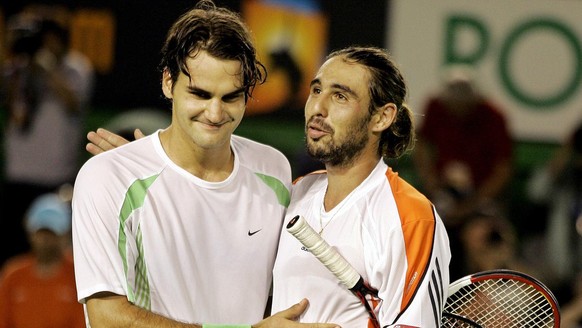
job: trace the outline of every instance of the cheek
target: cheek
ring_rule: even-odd
[[[230,104],[226,104],[225,107],[226,111],[228,111],[234,117],[238,118],[242,118],[244,115],[246,108],[246,104],[244,100],[243,100]]]
[[[172,105],[173,111],[177,114],[185,114],[189,112],[191,108],[194,108],[194,104],[189,100],[177,94],[174,94],[174,98],[172,100]]]
[[[336,133],[340,133],[343,135],[355,133],[360,133],[362,129],[361,128],[359,122],[355,116],[350,113],[346,111],[335,111],[329,113],[328,116],[329,120],[333,126]]]
[[[245,107],[242,107],[242,108],[236,111],[235,113],[231,114],[234,121],[241,122],[244,116],[245,111]]]
[[[202,111],[203,105],[196,101],[186,97],[182,97],[178,94],[174,94],[174,97],[172,101],[172,114],[176,119],[190,121],[194,117],[198,116]]]

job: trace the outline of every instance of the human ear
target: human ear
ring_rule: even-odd
[[[396,118],[396,115],[398,110],[397,106],[393,103],[387,103],[378,109],[374,115],[374,120],[373,131],[378,132],[384,131],[389,128]]]
[[[173,89],[173,82],[172,77],[168,69],[167,68],[163,70],[162,81],[162,89],[164,96],[168,99],[172,99],[173,97],[172,91]]]

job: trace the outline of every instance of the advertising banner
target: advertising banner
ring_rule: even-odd
[[[429,95],[439,89],[443,70],[450,65],[466,65],[474,70],[479,88],[501,108],[508,118],[510,128],[515,139],[548,142],[562,142],[582,120],[582,1],[562,0],[490,0],[484,1],[462,0],[391,0],[388,18],[387,46],[401,67],[409,86],[409,103],[417,116],[417,121],[422,120],[423,106]]]

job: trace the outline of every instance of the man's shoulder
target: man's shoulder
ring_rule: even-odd
[[[245,148],[249,150],[257,151],[261,151],[276,152],[280,153],[280,151],[270,145],[253,140],[242,136],[236,135],[232,135],[231,139],[232,143],[235,147]]]
[[[264,144],[239,136],[233,135],[231,139],[231,145],[237,157],[241,167],[253,172],[273,177],[277,179],[287,186],[290,185],[292,176],[290,162],[284,154],[272,146]]]
[[[280,165],[290,165],[288,160],[281,151],[270,145],[258,142],[241,136],[233,135],[231,139],[231,143],[232,145],[241,157],[243,162],[250,162],[277,163]]]
[[[119,158],[144,157],[148,157],[151,153],[155,153],[155,146],[153,141],[154,135],[149,135],[142,138],[125,144],[116,148],[106,151],[91,158],[93,160],[106,162],[109,161],[114,161]]]
[[[318,170],[297,178],[293,182],[293,193],[307,194],[309,192],[317,190],[324,188],[327,183],[327,171],[323,170]]]
[[[429,199],[414,186],[405,179],[403,178],[395,171],[390,167],[388,167],[385,173],[386,178],[389,185],[390,185],[391,191],[395,198],[405,200],[409,202],[412,202],[418,205],[423,204],[430,204]]]
[[[11,279],[11,277],[22,275],[22,273],[29,270],[33,267],[35,259],[31,253],[27,253],[25,254],[17,255],[7,260],[3,266],[1,271],[1,275],[2,279]]]
[[[111,176],[119,176],[124,174],[124,172],[130,172],[142,170],[152,167],[159,167],[163,162],[160,158],[151,139],[154,136],[147,136],[147,137],[134,141],[119,147],[94,156],[88,159],[82,166],[77,177],[90,176],[98,176],[97,180],[107,180]]]

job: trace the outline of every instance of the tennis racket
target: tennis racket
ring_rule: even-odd
[[[287,231],[295,237],[324,265],[355,295],[357,296],[366,309],[369,315],[371,324],[375,328],[380,328],[380,326],[372,306],[368,302],[367,298],[368,294],[372,298],[378,300],[378,295],[377,290],[373,289],[347,261],[346,259],[333,248],[317,233],[313,229],[302,216],[297,215],[286,226]]]
[[[517,327],[539,328],[544,327],[560,327],[560,316],[558,303],[550,290],[538,280],[523,273],[509,270],[493,270],[472,274],[457,280],[448,287],[449,294],[444,308],[441,328],[471,328],[502,327],[506,328]]]

